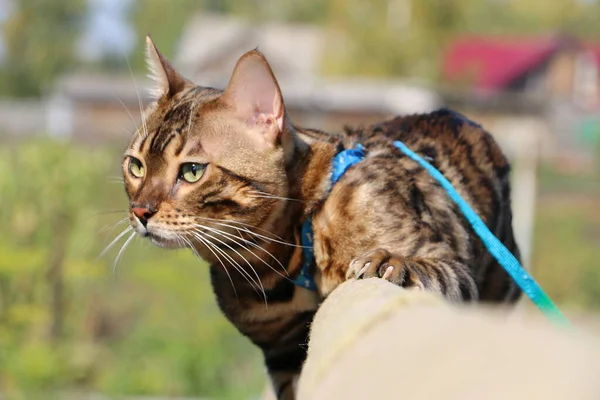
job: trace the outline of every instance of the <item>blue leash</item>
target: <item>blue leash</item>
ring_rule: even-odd
[[[312,218],[308,217],[304,221],[301,227],[301,245],[303,248],[303,264],[299,276],[293,281],[296,285],[316,292],[317,288],[310,271],[314,263],[314,247],[313,249],[314,238],[312,226]],[[334,158],[332,164],[332,172],[330,190],[337,181],[341,178],[348,168],[361,161],[364,157],[364,148],[360,145],[353,149],[347,149],[337,154]]]
[[[500,242],[468,204],[459,194],[448,180],[434,167],[400,141],[395,141],[393,145],[429,172],[432,177],[444,188],[452,200],[456,203],[463,214],[490,253],[507,272],[521,289],[548,318],[563,325],[569,325],[569,322],[543,290],[507,248]],[[305,246],[304,261],[300,276],[296,279],[295,284],[316,291],[316,286],[309,272],[314,260],[312,225],[312,220],[307,217],[302,226],[301,244]],[[359,144],[353,149],[342,151],[333,159],[331,187],[337,182],[348,168],[362,160],[365,156],[363,147]]]

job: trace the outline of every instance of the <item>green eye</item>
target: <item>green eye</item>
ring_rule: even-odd
[[[129,161],[129,171],[133,176],[137,178],[141,178],[144,176],[145,172],[144,168],[141,162],[141,161],[136,158],[130,156]]]
[[[189,183],[193,183],[198,181],[202,176],[207,166],[203,164],[193,163],[186,163],[181,165],[180,170],[180,177]]]

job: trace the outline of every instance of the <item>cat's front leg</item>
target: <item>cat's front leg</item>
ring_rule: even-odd
[[[297,382],[299,378],[300,370],[294,371],[289,371],[269,370],[269,374],[272,386],[274,398],[278,400],[295,400],[296,396],[295,395]]]
[[[263,352],[265,362],[272,385],[274,394],[278,400],[294,400],[297,382],[307,353],[307,342],[309,327],[315,312],[313,309],[305,312],[295,313],[290,312],[286,319],[279,321],[280,327],[274,332],[278,332],[276,336],[270,336],[268,342],[255,341],[261,348]],[[265,322],[265,330],[278,322],[270,321],[271,326]]]
[[[356,258],[351,262],[346,276],[347,279],[362,279],[374,277],[382,278],[400,286],[408,288],[414,288],[436,292],[453,301],[465,301],[476,300],[478,296],[478,291],[469,269],[466,265],[457,261],[426,258],[401,257],[382,248],[367,252]]]

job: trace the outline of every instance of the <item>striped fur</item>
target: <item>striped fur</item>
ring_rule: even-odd
[[[492,231],[518,256],[511,224],[509,165],[491,136],[476,124],[448,109],[429,114],[400,117],[364,129],[349,129],[337,135],[293,126],[284,110],[283,118],[275,119],[267,113],[250,118],[236,107],[228,93],[240,94],[229,86],[225,92],[195,85],[178,75],[162,56],[153,55],[153,71],[161,77],[158,100],[145,111],[143,124],[133,136],[123,163],[126,190],[132,207],[153,210],[145,226],[132,211],[129,220],[137,233],[164,247],[188,247],[211,263],[210,276],[219,306],[236,328],[262,350],[278,399],[294,399],[294,384],[304,360],[309,326],[321,300],[346,278],[383,277],[399,285],[434,291],[452,301],[514,302],[520,293],[505,272],[492,260],[443,190],[419,167],[391,144],[399,139],[421,155],[429,157],[485,221]],[[290,280],[299,273],[302,257],[299,236],[300,225],[309,215],[313,216],[316,261],[313,272],[319,289],[318,294],[295,286]],[[349,169],[328,195],[331,160],[338,151],[360,142],[367,148],[366,159]],[[195,183],[183,182],[178,170],[187,161],[206,165],[203,177]],[[250,63],[276,82],[264,57],[255,50],[243,56],[235,71]],[[137,179],[127,170],[132,156],[139,159],[145,169],[145,176]],[[274,132],[273,121],[279,121],[283,126]]]

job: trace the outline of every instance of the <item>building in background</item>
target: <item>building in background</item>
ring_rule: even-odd
[[[267,56],[282,88],[287,109],[297,123],[338,132],[345,125],[368,124],[394,115],[428,111],[443,106],[455,108],[485,126],[508,149],[515,148],[512,144],[521,134],[533,137],[543,158],[564,168],[589,169],[595,162],[600,141],[600,44],[590,44],[565,36],[519,38],[470,36],[455,40],[445,51],[441,66],[441,81],[435,86],[414,83],[406,80],[338,77],[322,77],[320,70],[327,49],[322,28],[313,25],[272,22],[256,24],[234,16],[200,13],[191,18],[183,31],[173,63],[186,76],[201,85],[224,88],[238,58],[245,52],[257,47]],[[3,132],[17,134],[21,131],[48,131],[53,135],[87,141],[123,140],[141,122],[140,106],[149,100],[146,89],[150,83],[144,75],[71,73],[58,80],[46,100],[36,107],[29,104],[17,107],[21,114],[30,110],[31,118],[19,118],[27,123],[4,123]],[[12,114],[15,105],[0,105],[0,113]]]
[[[589,169],[596,160],[596,148],[600,143],[600,44],[585,43],[569,36],[558,36],[523,38],[471,36],[459,39],[448,47],[443,60],[442,71],[445,99],[449,103],[491,126],[497,135],[508,135],[506,121],[510,120],[509,125],[529,126],[536,131],[529,134],[539,135],[543,156],[566,168]]]
[[[347,78],[323,78],[318,74],[323,55],[322,31],[315,26],[268,23],[257,27],[235,17],[199,13],[191,19],[183,34],[173,63],[182,74],[200,85],[224,88],[238,58],[245,52],[257,47],[267,56],[281,87],[288,111],[297,123],[328,130],[339,131],[345,125],[367,124],[394,115],[429,111],[442,106],[440,98],[431,88],[398,80],[382,80]],[[74,138],[89,141],[123,138],[123,129],[133,129],[132,119],[138,124],[140,120],[138,93],[143,104],[148,101],[146,88],[150,83],[144,76],[89,74],[71,74],[59,79],[52,94],[48,117],[48,129],[54,133],[65,132]]]

